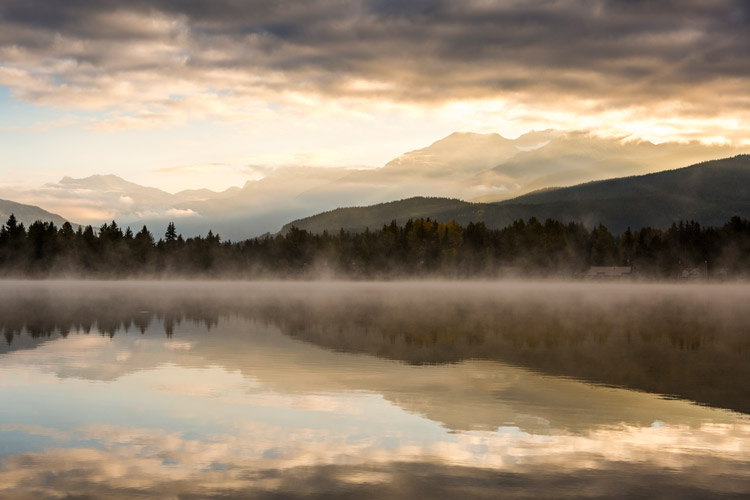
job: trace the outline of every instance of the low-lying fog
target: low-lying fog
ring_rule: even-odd
[[[413,364],[454,363],[469,359],[494,360],[521,366],[543,373],[578,378],[589,381],[684,397],[703,403],[750,412],[750,388],[736,381],[750,379],[750,366],[745,359],[750,351],[750,316],[746,312],[750,291],[747,285],[691,285],[537,282],[228,282],[84,282],[68,281],[34,282],[4,282],[0,288],[0,329],[6,340],[0,354],[51,336],[98,332],[112,337],[128,330],[154,330],[154,323],[176,342],[186,340],[184,324],[203,324],[210,328],[235,317],[274,326],[289,337],[332,350],[372,355]],[[240,352],[247,337],[223,336],[218,357],[226,360]]]

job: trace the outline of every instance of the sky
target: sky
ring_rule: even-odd
[[[425,146],[457,130],[498,133],[511,139],[532,129],[588,130],[604,136],[750,145],[750,4],[747,0],[681,1],[497,0],[416,0],[198,1],[190,0],[0,0],[0,186],[39,186],[62,178],[114,173],[131,181],[171,191],[204,187],[219,190],[262,176],[267,169],[293,165],[324,167],[379,167],[402,153]]]

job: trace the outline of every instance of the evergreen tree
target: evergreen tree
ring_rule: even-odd
[[[165,276],[196,273],[211,276],[221,274],[256,276],[261,273],[304,277],[319,266],[354,277],[389,277],[403,275],[433,275],[474,276],[497,272],[509,267],[527,274],[578,273],[590,266],[631,264],[638,275],[656,277],[678,277],[685,270],[707,265],[719,275],[738,276],[750,274],[750,222],[735,216],[720,229],[703,227],[693,221],[673,224],[667,231],[646,227],[636,231],[629,229],[615,238],[602,224],[589,232],[582,223],[562,223],[549,219],[542,223],[537,219],[519,220],[502,229],[489,229],[482,223],[469,223],[465,228],[454,221],[444,223],[428,219],[410,219],[401,227],[394,221],[378,230],[350,233],[342,229],[335,233],[316,234],[294,227],[285,234],[267,235],[236,243],[224,242],[210,230],[205,237],[183,238],[170,221],[164,239],[156,243],[145,225],[136,235],[129,227],[123,232],[114,220],[95,231],[91,226],[74,230],[69,222],[59,229],[51,222],[34,222],[27,231],[12,214],[5,225],[0,226],[0,274],[45,276],[60,272],[79,272],[96,276],[116,277],[145,274],[157,270]]]
[[[171,242],[176,240],[177,238],[177,234],[174,222],[169,222],[167,229],[165,233],[165,239],[167,242]]]

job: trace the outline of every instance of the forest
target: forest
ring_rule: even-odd
[[[69,222],[59,227],[50,222],[36,221],[27,228],[12,215],[0,229],[0,277],[57,278],[67,277],[100,278],[343,279],[550,277],[581,277],[593,266],[631,266],[633,278],[654,279],[706,278],[713,279],[741,279],[750,276],[750,221],[734,216],[721,227],[704,227],[696,222],[679,222],[664,230],[648,227],[613,234],[602,224],[590,230],[578,222],[563,223],[553,220],[519,220],[501,229],[489,229],[481,222],[463,226],[453,221],[445,223],[427,219],[412,219],[400,226],[395,221],[378,229],[359,232],[313,233],[294,227],[283,233],[268,235],[237,242],[222,241],[218,233],[184,239],[172,222],[158,238],[145,226],[138,232],[120,226],[114,221],[97,228],[90,226],[74,228]]]

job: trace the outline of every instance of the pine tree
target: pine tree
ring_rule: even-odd
[[[175,241],[177,238],[177,234],[174,222],[170,222],[165,233],[165,238],[167,242]]]

